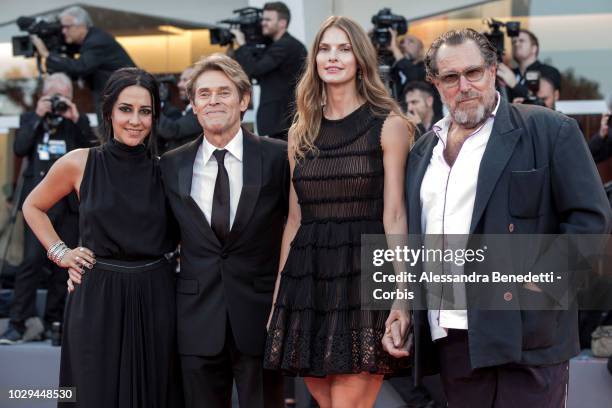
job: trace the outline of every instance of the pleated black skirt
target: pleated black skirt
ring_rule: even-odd
[[[65,314],[61,354],[60,387],[76,387],[76,403],[59,403],[58,407],[109,408],[157,408],[180,407],[182,398],[175,335],[175,276],[171,264],[164,259],[147,262],[123,262],[114,260],[98,259],[95,267],[84,274],[82,282],[69,296]]]

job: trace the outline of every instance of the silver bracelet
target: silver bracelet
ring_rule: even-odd
[[[63,258],[66,254],[66,253],[70,251],[70,250],[71,249],[66,246],[64,246],[64,247],[60,253],[56,256],[56,262],[55,262],[59,267]]]
[[[49,259],[58,265],[60,264],[61,260],[66,253],[70,250],[66,245],[65,243],[61,242],[62,243],[51,250],[49,255]]]
[[[57,247],[51,252],[51,253],[49,257],[54,263],[57,263],[57,257],[62,250],[66,247],[65,245],[61,245]]]
[[[54,251],[62,245],[64,245],[64,242],[60,240],[51,245],[47,251],[47,257],[52,260],[51,256]]]

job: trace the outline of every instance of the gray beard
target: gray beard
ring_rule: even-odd
[[[496,99],[496,94],[492,94],[494,95],[491,101],[485,99],[484,103],[478,106],[475,111],[468,112],[467,110],[457,109],[454,111],[449,110],[451,117],[456,124],[466,129],[474,129],[486,121],[495,107]],[[447,105],[446,104],[448,110],[448,103]]]
[[[484,105],[479,105],[475,111],[469,112],[462,110],[458,109],[451,113],[454,122],[464,128],[469,129],[474,128],[483,123],[486,117],[488,117],[487,113],[485,109]]]

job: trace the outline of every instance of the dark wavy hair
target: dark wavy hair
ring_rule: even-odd
[[[153,118],[151,132],[147,137],[145,142],[148,152],[153,156],[157,155],[156,126],[159,119],[161,108],[161,104],[158,85],[156,80],[150,73],[138,68],[122,68],[115,71],[108,80],[102,94],[102,103],[101,107],[102,119],[101,127],[102,131],[102,142],[106,144],[113,136],[112,119],[111,119],[113,108],[117,100],[120,93],[126,88],[130,86],[139,86],[147,90],[151,96],[152,104]]]

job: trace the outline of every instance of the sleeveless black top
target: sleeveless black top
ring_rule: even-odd
[[[367,103],[340,120],[331,120],[323,118],[319,134],[314,144],[318,151],[308,153],[303,161],[296,164],[293,179],[294,186],[302,212],[302,224],[324,221],[382,221],[383,211],[383,184],[384,179],[382,149],[380,145],[380,132],[385,118],[377,117],[372,114]]]
[[[80,188],[79,222],[82,245],[92,250],[97,257],[109,258],[126,261],[152,260],[174,250],[176,242],[176,232],[172,215],[163,188],[158,161],[149,156],[144,145],[132,147],[118,142],[113,138],[106,144],[89,150],[87,162]]]

